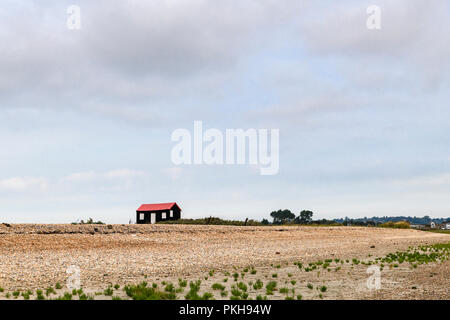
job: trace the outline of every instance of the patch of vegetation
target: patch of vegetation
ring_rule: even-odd
[[[237,286],[241,291],[246,292],[247,290],[248,289],[246,284],[242,282],[239,282]]]
[[[253,285],[253,289],[255,290],[259,290],[259,289],[263,288],[263,283],[259,278]]]
[[[407,229],[411,228],[410,227],[410,223],[406,221],[400,221],[396,222],[388,221],[388,222],[381,224],[378,225],[378,227],[387,228]]]
[[[104,290],[103,294],[106,296],[112,296],[114,292],[114,291],[112,287],[108,287],[108,288]]]
[[[218,283],[214,283],[212,286],[212,289],[214,290],[218,290],[222,291],[225,290],[225,286],[221,285],[223,284]]]
[[[86,222],[83,220],[78,221],[80,222],[73,222],[70,224],[75,225],[82,225],[87,224],[89,225],[94,224],[102,225],[106,224],[100,221],[95,221],[91,218],[89,218]]]
[[[179,277],[178,282],[179,286],[182,288],[188,287],[187,286],[187,280],[184,280],[180,278]]]
[[[169,283],[165,286],[164,291],[166,292],[173,293],[175,292],[175,288],[173,284],[171,283]]]
[[[239,297],[242,293],[240,290],[236,288],[232,288],[231,291],[232,296]]]
[[[58,300],[72,300],[72,294],[68,293],[70,292],[65,292],[64,295],[57,298],[55,299]]]
[[[233,220],[225,220],[220,218],[214,217],[208,217],[210,218],[192,219],[184,219],[165,221],[158,222],[158,224],[177,224],[200,225],[223,225],[244,226],[263,226],[263,223],[250,219],[245,221]]]
[[[56,294],[56,292],[53,287],[50,287],[46,289],[46,293],[45,291],[47,297],[51,295],[52,294]]]
[[[156,288],[152,287],[148,287],[146,282],[143,282],[137,285],[128,285],[123,288],[128,297],[132,298],[134,300],[175,300],[176,296],[173,292],[169,293],[160,291]]]
[[[277,284],[275,281],[271,281],[267,284],[266,285],[266,294],[269,295],[273,295],[273,291],[276,290]]]
[[[83,294],[79,295],[79,300],[93,300],[94,298],[92,296],[88,295],[84,294],[86,293],[81,293]],[[113,299],[114,301],[114,296]]]
[[[201,285],[201,281],[199,280],[198,280],[194,282],[191,281],[189,285],[190,286],[190,290],[186,296],[185,297],[186,300],[208,300],[212,298],[213,296],[212,294],[207,292],[205,293],[201,296],[198,293],[200,289]]]

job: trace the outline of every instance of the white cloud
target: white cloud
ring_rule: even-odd
[[[83,172],[75,173],[71,174],[64,179],[71,182],[86,181],[90,181],[96,178],[97,176],[97,175],[94,171],[90,171],[88,172]]]
[[[109,171],[104,174],[104,177],[108,179],[130,179],[142,176],[144,175],[144,171],[139,171],[127,169],[119,169],[117,170]]]
[[[441,174],[427,175],[417,176],[409,178],[394,180],[394,184],[401,186],[420,186],[424,187],[431,186],[441,186],[450,185],[450,173],[443,173]]]
[[[14,177],[0,180],[0,190],[5,191],[19,192],[30,191],[43,191],[47,190],[48,186],[48,182],[46,178],[23,177]]]
[[[368,69],[375,72],[381,67],[384,71],[386,66],[390,66],[389,73],[383,72],[387,78],[392,73],[405,73],[404,82],[411,76],[416,81],[423,81],[426,87],[435,86],[450,76],[449,70],[450,40],[448,33],[450,26],[449,14],[450,6],[448,0],[437,0],[430,2],[426,2],[419,0],[402,0],[396,1],[380,0],[375,4],[381,7],[381,30],[369,30],[366,26],[367,13],[365,8],[374,3],[367,1],[349,2],[337,2],[325,8],[320,6],[314,6],[307,17],[300,21],[299,35],[303,40],[306,47],[316,58],[318,54],[324,57],[339,57],[350,63],[345,65],[348,69],[348,74],[356,77]]]
[[[173,168],[168,168],[163,170],[164,175],[165,174],[173,180],[177,180],[181,177],[183,170],[181,167],[171,167]]]

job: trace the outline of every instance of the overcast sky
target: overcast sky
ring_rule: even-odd
[[[303,209],[313,210],[316,218],[326,218],[400,215],[450,217],[450,2],[446,0],[297,1],[253,0],[51,1],[2,0],[0,9],[0,222],[69,222],[90,217],[110,223],[127,223],[141,203],[178,201],[186,218],[217,216],[231,219],[264,218],[273,210],[288,208],[297,213]],[[205,129],[250,128],[280,129],[280,170],[278,175],[263,176],[251,165],[209,166],[205,165],[175,166],[171,160],[171,133],[178,128],[193,130],[194,120],[202,120]],[[381,30],[369,30],[366,26],[368,5],[378,5],[381,9]],[[78,5],[81,10],[81,29],[67,29],[68,5]]]

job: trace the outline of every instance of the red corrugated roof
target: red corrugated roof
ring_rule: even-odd
[[[140,206],[137,210],[138,211],[151,211],[168,210],[172,209],[175,205],[176,206],[180,209],[181,212],[181,208],[174,202],[170,203],[166,203],[152,204],[144,204]]]

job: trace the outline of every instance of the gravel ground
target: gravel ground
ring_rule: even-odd
[[[65,270],[73,265],[80,267],[82,287],[89,291],[102,290],[109,284],[125,284],[136,283],[145,279],[149,281],[173,280],[182,277],[188,279],[203,278],[208,271],[214,269],[221,276],[227,271],[252,265],[269,275],[271,263],[291,263],[299,260],[306,262],[335,257],[343,259],[365,258],[369,255],[378,256],[420,244],[450,243],[450,235],[408,230],[355,227],[254,227],[167,225],[10,225],[0,224],[0,286],[6,290],[42,289],[59,282],[65,285],[68,275]],[[411,280],[411,271],[399,272],[402,283],[421,282],[426,290],[405,291],[404,298],[433,298],[433,293],[425,293],[434,285],[437,298],[448,298],[449,278],[449,263],[438,266],[427,266],[413,271],[416,275]],[[328,297],[343,298],[350,297],[377,298],[376,294],[364,292],[342,297],[342,291]],[[343,278],[330,274],[328,281],[336,281],[337,287],[349,280],[348,272],[342,271]],[[365,269],[351,272],[366,280]],[[425,268],[437,268],[422,274],[418,271]],[[437,276],[430,281],[429,272],[435,272]],[[350,292],[355,292],[354,286],[348,284]],[[281,271],[289,274],[287,265]],[[297,281],[310,281],[306,277]]]

